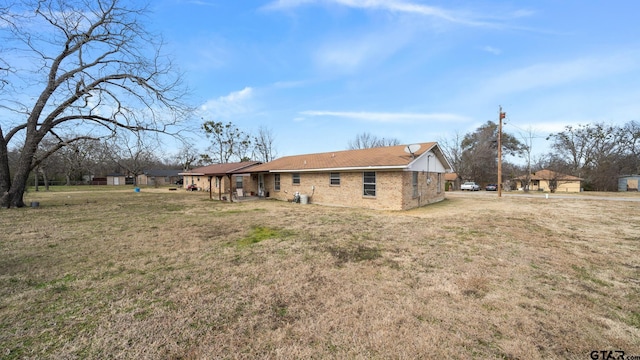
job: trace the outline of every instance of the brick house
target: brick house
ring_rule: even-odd
[[[534,191],[566,192],[581,192],[581,182],[583,179],[575,176],[564,174],[547,169],[543,169],[532,173],[529,178],[529,190]],[[513,179],[517,190],[522,190],[526,187],[527,175],[523,175]]]
[[[251,179],[258,181],[255,186],[259,194],[272,198],[291,201],[297,192],[314,204],[356,207],[384,210],[406,210],[443,200],[445,183],[444,174],[451,171],[452,167],[436,142],[412,145],[409,152],[409,146],[404,145],[291,156],[282,157],[267,163],[251,166],[240,171],[253,174]]]

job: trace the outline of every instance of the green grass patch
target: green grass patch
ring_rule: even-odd
[[[640,312],[631,312],[629,316],[625,319],[627,324],[636,328],[640,329]]]
[[[243,247],[252,245],[268,239],[274,239],[288,237],[290,233],[281,229],[277,229],[264,226],[253,226],[250,231],[248,235],[241,239],[237,241],[237,245]]]
[[[590,274],[586,268],[577,266],[576,265],[572,265],[572,269],[577,272],[578,277],[582,280],[590,281],[598,285],[606,287],[609,287],[614,286],[610,283],[602,280],[595,277]]]

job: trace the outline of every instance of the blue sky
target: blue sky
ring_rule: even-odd
[[[152,3],[151,27],[162,33],[193,94],[191,100],[199,110],[192,120],[195,127],[205,120],[232,122],[247,132],[266,125],[276,135],[276,148],[280,156],[346,149],[350,140],[365,131],[380,137],[397,138],[403,143],[438,141],[471,132],[488,120],[497,121],[499,105],[507,114],[506,131],[516,135],[531,130],[540,137],[534,145],[534,153],[548,152],[548,143],[543,139],[551,132],[561,131],[565,125],[599,122],[619,124],[640,119],[640,27],[637,20],[640,9],[639,1],[574,1],[538,0],[534,1],[468,0],[435,1],[417,0],[266,0],[262,1],[202,0],[160,0]],[[203,150],[208,143],[203,134],[194,136],[194,144]]]

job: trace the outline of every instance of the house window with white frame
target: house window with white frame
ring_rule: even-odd
[[[274,174],[274,191],[280,191],[280,174]]]
[[[375,197],[376,195],[376,172],[363,172],[363,196],[370,197]]]
[[[340,173],[336,172],[331,172],[330,175],[330,185],[333,186],[339,186],[340,184]]]
[[[292,173],[292,184],[295,185],[300,185],[300,173]]]
[[[419,173],[417,171],[413,171],[412,174],[412,182],[413,194],[413,198],[417,198],[419,194],[418,187],[418,177]]]
[[[242,189],[243,187],[243,177],[241,176],[236,176],[236,189]]]
[[[442,183],[442,173],[437,173],[437,192],[438,194],[441,193],[443,188]]]

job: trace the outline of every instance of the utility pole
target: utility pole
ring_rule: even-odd
[[[502,107],[500,105],[499,110],[499,115],[498,138],[498,147],[497,151],[498,161],[498,180],[497,185],[498,193],[498,197],[501,197],[502,193],[502,128],[503,120],[506,114],[502,111]]]

